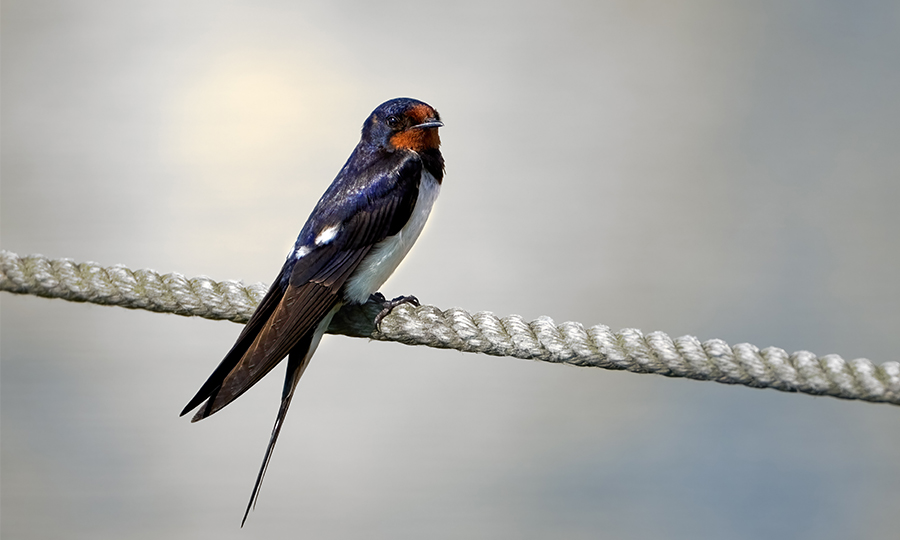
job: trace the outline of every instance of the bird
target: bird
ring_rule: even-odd
[[[181,412],[181,417],[200,406],[191,422],[202,420],[230,404],[287,357],[287,367],[280,405],[265,453],[241,526],[255,504],[296,386],[336,312],[344,305],[365,304],[371,297],[383,303],[376,322],[402,303],[418,304],[416,297],[398,297],[388,301],[376,292],[399,265],[421,233],[441,188],[445,168],[438,129],[443,126],[439,113],[427,103],[411,98],[396,98],[380,104],[364,122],[359,143],[309,215],[279,273],[228,353]]]

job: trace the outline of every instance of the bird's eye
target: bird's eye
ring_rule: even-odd
[[[395,128],[399,127],[401,123],[401,119],[398,116],[394,115],[390,115],[386,120],[387,125],[391,128]]]

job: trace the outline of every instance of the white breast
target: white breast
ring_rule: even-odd
[[[345,300],[356,303],[363,303],[386,281],[409,251],[423,229],[440,190],[440,185],[430,173],[423,171],[420,183],[418,197],[411,216],[406,224],[396,235],[386,238],[373,247],[347,282],[344,295]]]

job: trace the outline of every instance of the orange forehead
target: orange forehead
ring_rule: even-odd
[[[419,104],[410,109],[407,114],[415,123],[422,123],[429,119],[433,119],[436,115],[435,111],[429,106],[425,104]]]

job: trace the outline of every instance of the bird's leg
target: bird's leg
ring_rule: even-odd
[[[400,296],[388,301],[379,291],[370,296],[370,299],[382,304],[383,309],[376,317],[374,321],[376,328],[380,325],[381,321],[396,307],[402,304],[407,303],[417,307],[421,305],[419,301],[415,296]]]

